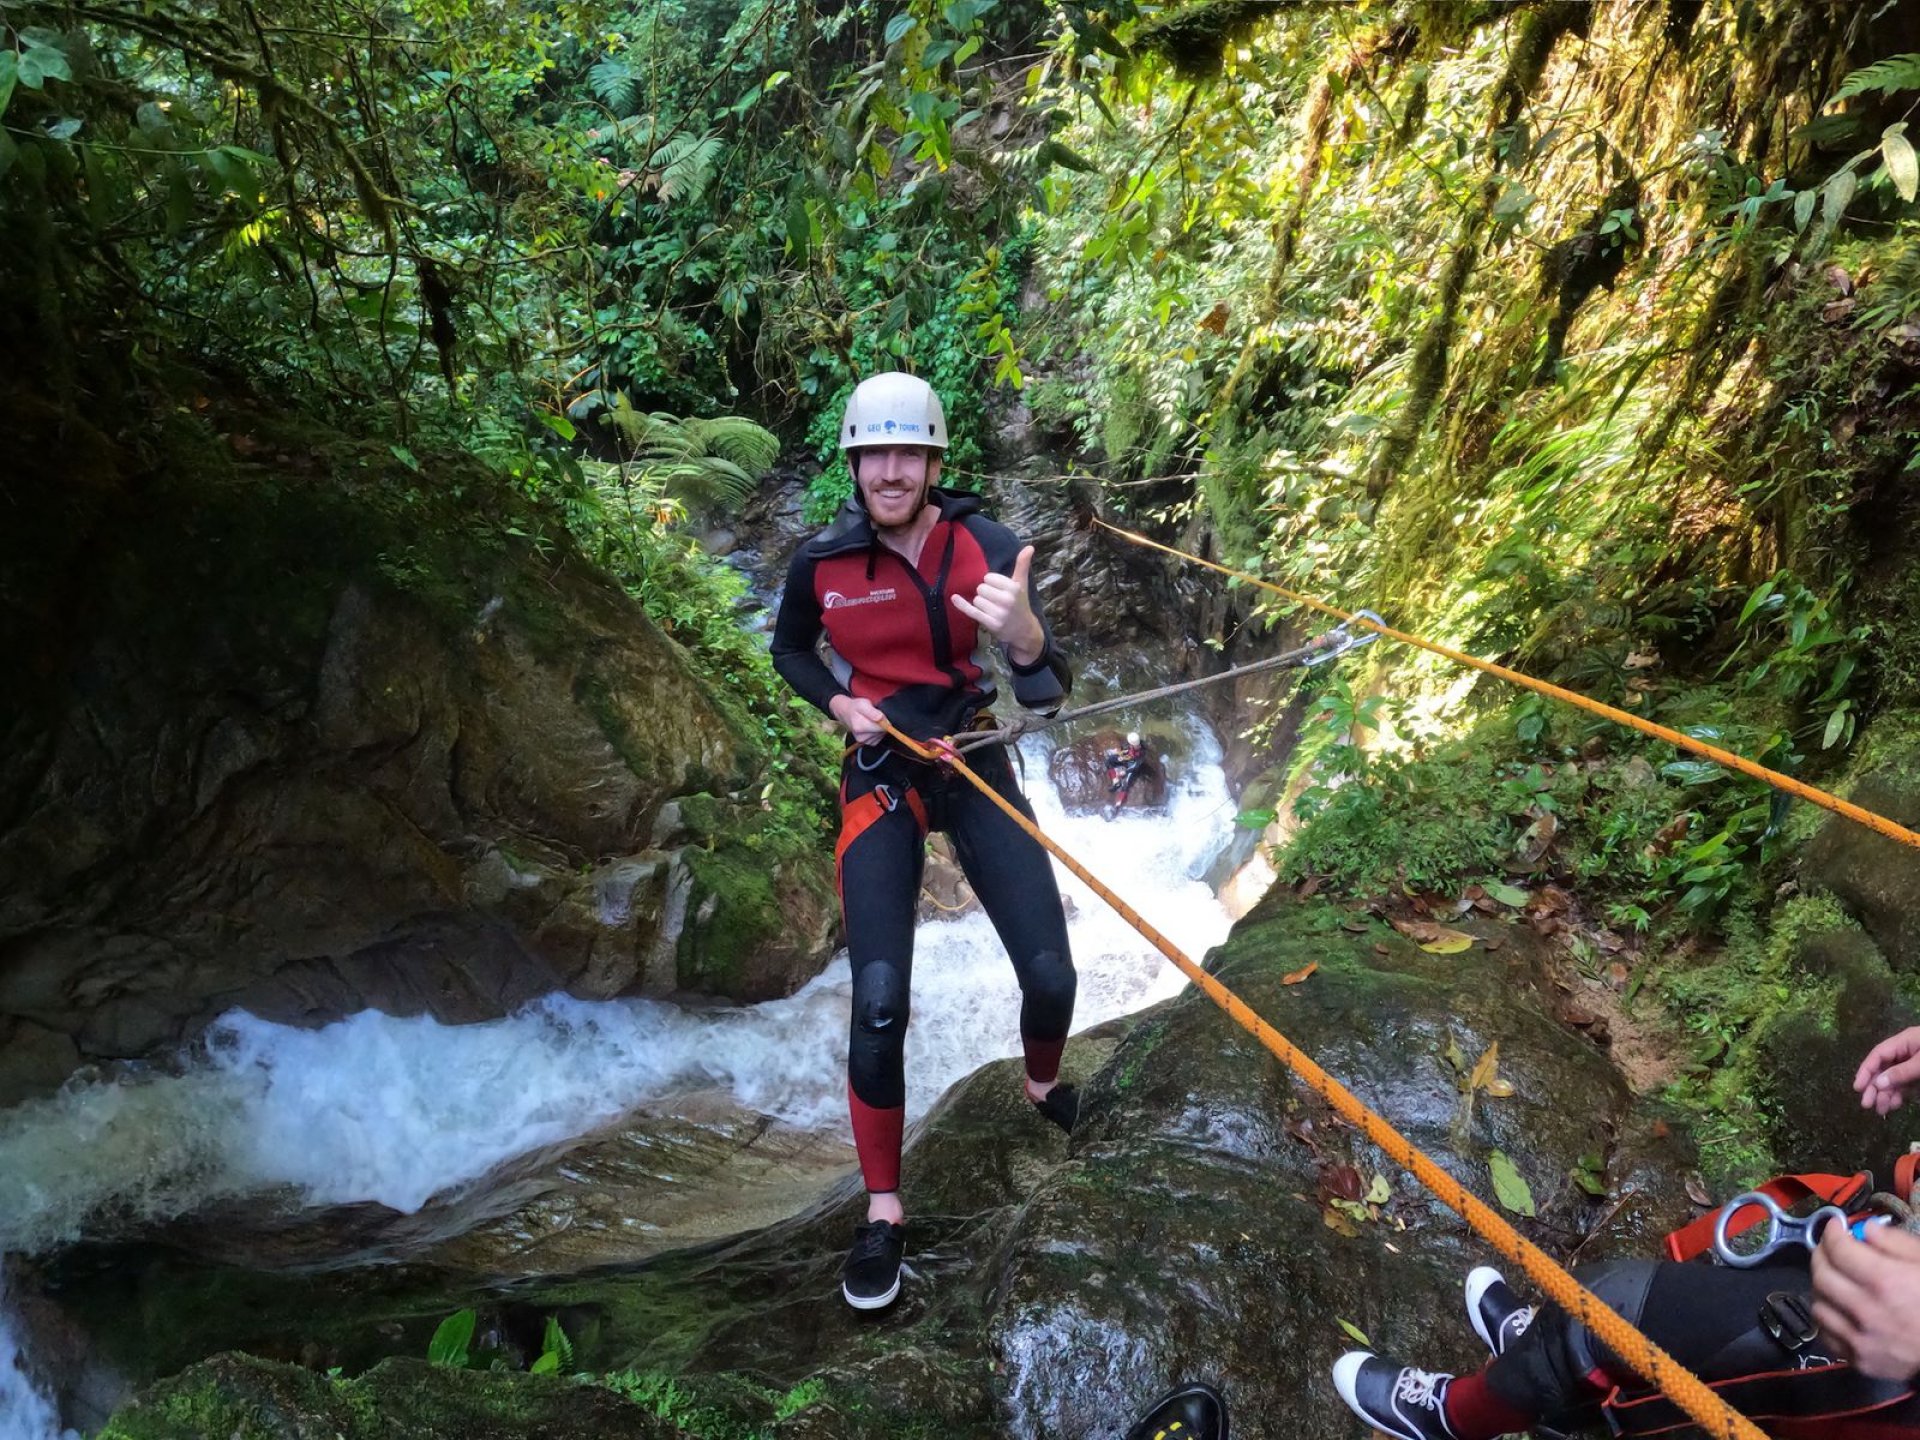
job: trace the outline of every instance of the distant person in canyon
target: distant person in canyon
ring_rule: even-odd
[[[941,402],[925,380],[891,371],[861,381],[848,403],[839,433],[856,488],[833,525],[800,547],[791,564],[773,633],[772,660],[787,684],[849,732],[840,785],[842,821],[835,853],[853,987],[847,1079],[853,1131],[869,1203],[843,1271],[843,1297],[859,1310],[883,1309],[899,1295],[906,1222],[899,1186],[905,1092],[904,1059],[915,921],[927,833],[942,830],[1011,959],[1020,987],[1027,1097],[1043,1117],[1070,1131],[1079,1107],[1073,1088],[1056,1082],[1077,992],[1062,903],[1047,852],[961,776],[907,754],[884,735],[881,717],[919,741],[974,728],[997,696],[984,652],[996,640],[1021,706],[1052,714],[1069,692],[1071,673],[1042,616],[1031,572],[1034,548],[983,513],[978,496],[936,488],[949,435]],[[995,744],[967,752],[967,764],[1023,813],[1033,813],[1014,777],[1007,747]]]
[[[1814,1248],[1791,1242],[1752,1269],[1681,1259],[1710,1243],[1715,1215],[1706,1216],[1668,1238],[1669,1261],[1625,1259],[1578,1267],[1575,1278],[1777,1440],[1892,1440],[1920,1435],[1920,1237],[1899,1223],[1856,1223],[1870,1213],[1898,1213],[1914,1194],[1915,1163],[1909,1156],[1894,1168],[1895,1204],[1867,1202],[1868,1177],[1799,1176],[1774,1182],[1776,1197],[1845,1201],[1852,1223],[1826,1223]],[[1492,1268],[1480,1267],[1467,1278],[1466,1306],[1472,1325],[1494,1358],[1475,1374],[1457,1376],[1405,1366],[1364,1351],[1349,1352],[1334,1366],[1335,1389],[1361,1419],[1396,1440],[1483,1440],[1542,1427],[1586,1428],[1601,1421],[1616,1435],[1699,1433],[1683,1412],[1641,1379],[1584,1325],[1553,1305],[1525,1306]],[[1861,1063],[1853,1082],[1863,1105],[1883,1116],[1902,1105],[1907,1088],[1920,1078],[1920,1026],[1881,1041]],[[1735,1215],[1761,1215],[1748,1205]]]

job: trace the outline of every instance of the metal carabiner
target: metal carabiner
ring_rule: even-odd
[[[1737,1196],[1721,1208],[1714,1225],[1712,1249],[1722,1263],[1737,1268],[1751,1268],[1761,1264],[1788,1245],[1801,1244],[1811,1251],[1816,1247],[1826,1226],[1836,1220],[1844,1226],[1850,1222],[1846,1212],[1836,1205],[1824,1205],[1805,1217],[1793,1216],[1769,1195],[1759,1191],[1750,1191]],[[1736,1213],[1751,1207],[1761,1208],[1766,1218],[1764,1239],[1752,1250],[1736,1250],[1727,1232]],[[1760,1227],[1756,1226],[1742,1232],[1743,1236]]]
[[[1362,648],[1379,638],[1378,632],[1370,631],[1362,636],[1356,636],[1347,628],[1351,621],[1344,621],[1319,638],[1332,641],[1323,652],[1301,662],[1302,668],[1312,668],[1329,662],[1357,649]],[[1371,610],[1356,611],[1353,618],[1364,618],[1380,625],[1386,623]]]

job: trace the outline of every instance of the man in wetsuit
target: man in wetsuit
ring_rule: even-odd
[[[1103,756],[1107,768],[1109,792],[1107,811],[1108,818],[1124,806],[1133,785],[1145,764],[1145,751],[1139,732],[1128,732],[1124,746],[1108,749]]]
[[[1830,1223],[1812,1254],[1795,1244],[1755,1269],[1640,1259],[1577,1267],[1575,1278],[1777,1439],[1920,1440],[1920,1237],[1894,1224],[1866,1225],[1856,1237],[1845,1224]],[[1397,1440],[1479,1440],[1553,1423],[1580,1426],[1603,1416],[1616,1434],[1697,1434],[1684,1414],[1645,1383],[1583,1325],[1554,1306],[1524,1307],[1496,1271],[1482,1266],[1467,1279],[1469,1320],[1495,1357],[1476,1374],[1455,1376],[1404,1366],[1363,1351],[1350,1352],[1334,1366],[1335,1389],[1360,1418]],[[1861,1063],[1853,1083],[1863,1106],[1884,1115],[1901,1105],[1908,1086],[1920,1078],[1920,1026],[1883,1040]]]
[[[1071,675],[1042,618],[1030,574],[1034,548],[982,514],[978,497],[936,489],[948,433],[940,400],[923,380],[891,372],[862,381],[849,402],[839,435],[857,488],[833,525],[802,546],[792,561],[772,637],[773,664],[788,684],[847,730],[836,866],[853,986],[848,1075],[853,1134],[870,1203],[843,1271],[843,1295],[856,1309],[882,1309],[898,1296],[905,1234],[899,1179],[904,1107],[904,1058],[914,926],[927,832],[942,830],[1010,957],[1019,982],[1027,1096],[1046,1118],[1070,1131],[1078,1098],[1056,1078],[1077,990],[1061,900],[1048,854],[963,778],[915,758],[887,740],[880,719],[921,741],[968,729],[996,697],[984,651],[997,640],[1020,704],[1051,714],[1066,696]],[[967,764],[1031,819],[1032,811],[1016,783],[1004,745],[968,751]]]

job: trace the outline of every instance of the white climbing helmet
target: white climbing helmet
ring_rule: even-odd
[[[861,382],[850,396],[840,430],[839,445],[841,450],[894,445],[922,445],[944,451],[947,446],[947,428],[941,401],[926,380],[898,371],[874,375]]]

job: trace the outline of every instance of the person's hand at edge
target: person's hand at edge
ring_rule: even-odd
[[[1920,1238],[1890,1224],[1869,1226],[1857,1240],[1844,1224],[1828,1224],[1812,1261],[1813,1317],[1831,1348],[1863,1373],[1876,1379],[1906,1381],[1920,1371]]]
[[[1920,1077],[1920,1026],[1908,1028],[1882,1041],[1871,1050],[1859,1066],[1853,1082],[1855,1090],[1861,1094],[1861,1106],[1884,1116],[1902,1105],[1906,1086]]]

